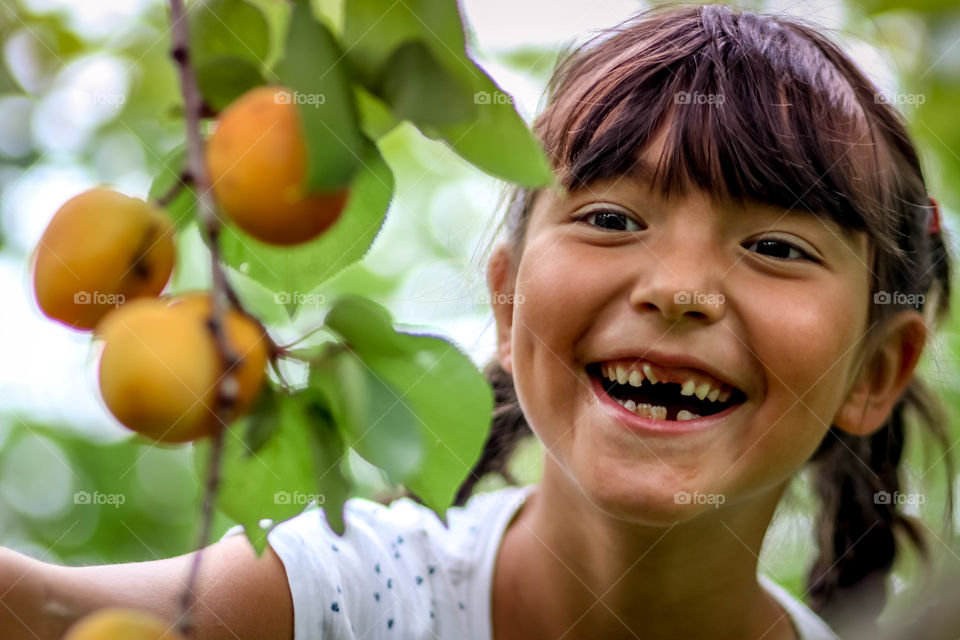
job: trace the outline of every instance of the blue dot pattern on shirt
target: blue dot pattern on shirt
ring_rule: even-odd
[[[356,527],[357,541],[329,539],[330,533],[323,527],[321,532],[329,537],[319,549],[328,556],[329,566],[339,570],[333,582],[337,599],[323,598],[329,604],[322,614],[310,616],[310,630],[301,629],[303,638],[350,636],[358,639],[365,637],[396,638],[415,632],[417,638],[431,639],[462,636],[458,631],[467,620],[465,592],[455,593],[466,579],[457,572],[447,573],[445,554],[432,552],[440,545],[430,545],[430,537],[443,535],[431,520],[424,528],[418,527],[399,535],[397,529],[377,539],[378,527],[418,525],[418,517],[405,502],[397,506],[398,515],[395,521],[388,519],[390,509],[371,509],[369,513],[377,518],[384,516],[383,520],[361,521],[357,501],[349,514],[366,528]],[[479,523],[461,522],[458,547],[451,546],[450,559],[458,560],[483,528]],[[365,573],[375,604],[361,598],[363,604],[350,602],[355,585],[350,580],[362,578]],[[327,567],[314,562],[315,574],[322,574]],[[390,595],[381,598],[384,582]],[[398,578],[397,588],[393,589],[393,576]],[[374,568],[373,577],[365,571]],[[399,550],[402,544],[406,550],[402,555]],[[399,635],[391,633],[395,626]],[[367,620],[363,625],[352,623]],[[405,603],[406,615],[400,605]],[[372,568],[368,560],[375,560]]]

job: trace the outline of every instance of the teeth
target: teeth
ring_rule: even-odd
[[[667,416],[667,408],[663,406],[653,405],[646,403],[637,404],[632,400],[623,400],[617,399],[618,404],[640,416],[643,417],[661,420],[665,420]]]
[[[653,372],[651,366],[646,363],[642,365],[642,370],[630,370],[620,365],[601,364],[601,373],[604,378],[620,384],[629,384],[634,387],[641,387],[645,378],[652,384],[656,384],[660,382]],[[696,380],[690,378],[681,385],[680,394],[684,396],[695,396],[701,400],[705,399],[711,402],[727,402],[732,394],[732,390],[714,387],[708,382],[697,384]]]
[[[710,383],[705,382],[697,386],[694,392],[698,399],[703,400],[706,396],[710,389]]]
[[[647,379],[649,379],[652,384],[657,384],[659,381],[653,373],[649,364],[643,364],[643,370],[645,375]]]
[[[678,412],[676,420],[679,421],[684,421],[689,420],[700,417],[700,416],[684,409]]]

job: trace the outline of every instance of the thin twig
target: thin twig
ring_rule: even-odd
[[[190,60],[188,29],[182,0],[170,0],[173,47],[172,55],[177,64],[184,105],[187,152],[187,172],[192,178],[196,189],[201,227],[205,227],[209,240],[213,288],[211,299],[211,314],[207,322],[226,373],[216,382],[215,399],[215,415],[222,425],[227,425],[229,415],[237,400],[238,385],[234,368],[239,359],[228,344],[222,322],[226,312],[223,299],[229,288],[220,260],[218,241],[221,221],[217,217],[204,162],[204,141],[200,127],[204,107]],[[223,434],[221,428],[212,436],[210,460],[202,509],[201,529],[196,551],[181,599],[180,629],[188,637],[193,627],[192,613],[196,584],[204,548],[208,543],[219,480],[219,466],[223,443]]]
[[[193,183],[193,179],[189,171],[184,170],[179,175],[176,182],[164,193],[155,199],[157,206],[164,208],[168,206],[182,191]]]
[[[181,595],[179,622],[178,629],[187,637],[192,636],[194,627],[192,610],[197,578],[199,574],[203,550],[210,535],[215,499],[219,487],[220,477],[219,471],[223,448],[224,429],[218,429],[211,437],[211,450],[202,508],[203,515],[199,539],[200,543],[192,559],[187,584]]]

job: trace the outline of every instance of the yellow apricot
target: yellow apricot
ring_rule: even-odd
[[[99,387],[104,402],[114,417],[128,428],[154,440],[171,443],[192,441],[212,434],[250,409],[262,388],[267,357],[266,338],[260,326],[248,316],[234,309],[226,313],[224,325],[228,343],[239,360],[231,371],[236,385],[236,401],[223,422],[215,415],[217,383],[227,372],[208,324],[210,302],[205,295],[195,294],[184,298],[135,300],[109,313],[96,328],[97,336],[104,342],[99,364]]]
[[[89,614],[78,621],[68,630],[63,640],[187,640],[184,636],[176,630],[175,626],[150,613],[118,607],[101,609]]]
[[[316,237],[336,222],[346,204],[348,192],[346,188],[326,193],[307,193],[304,188],[307,162],[307,153],[298,108],[289,98],[290,94],[284,88],[263,86],[252,89],[235,100],[220,116],[217,126],[206,147],[206,162],[214,194],[221,209],[237,226],[261,241],[279,245],[298,244]]]
[[[71,198],[58,210],[44,232],[34,253],[33,268],[34,291],[38,305],[45,315],[67,326],[88,331],[110,310],[134,298],[159,295],[171,276],[175,253],[172,222],[167,214],[146,202],[106,188],[94,188]]]

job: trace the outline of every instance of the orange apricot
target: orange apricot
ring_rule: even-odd
[[[98,610],[82,618],[70,627],[63,640],[187,640],[184,636],[171,624],[152,614],[142,611],[126,608],[112,607]]]
[[[94,188],[73,197],[60,207],[42,235],[33,257],[33,283],[37,304],[45,315],[67,326],[81,330],[90,330],[109,311],[134,298],[159,295],[171,275],[175,254],[172,222],[167,214],[144,201],[106,188]]]
[[[104,341],[99,363],[99,388],[105,404],[115,418],[128,428],[154,440],[173,443],[192,441],[212,434],[249,410],[255,401],[263,384],[267,359],[267,341],[260,325],[234,308],[226,312],[223,325],[229,346],[239,359],[231,370],[236,400],[232,407],[226,407],[225,422],[216,416],[217,383],[227,372],[208,322],[211,303],[206,294],[194,294],[180,298],[135,300],[109,313],[97,327],[97,336]]]
[[[281,87],[261,86],[252,89],[238,98],[220,115],[218,123],[206,146],[205,159],[215,197],[222,211],[241,229],[263,242],[279,245],[293,245],[315,238],[335,223],[344,209],[349,194],[346,188],[324,193],[308,193],[304,186],[308,156],[297,105],[292,103],[289,92]]]

